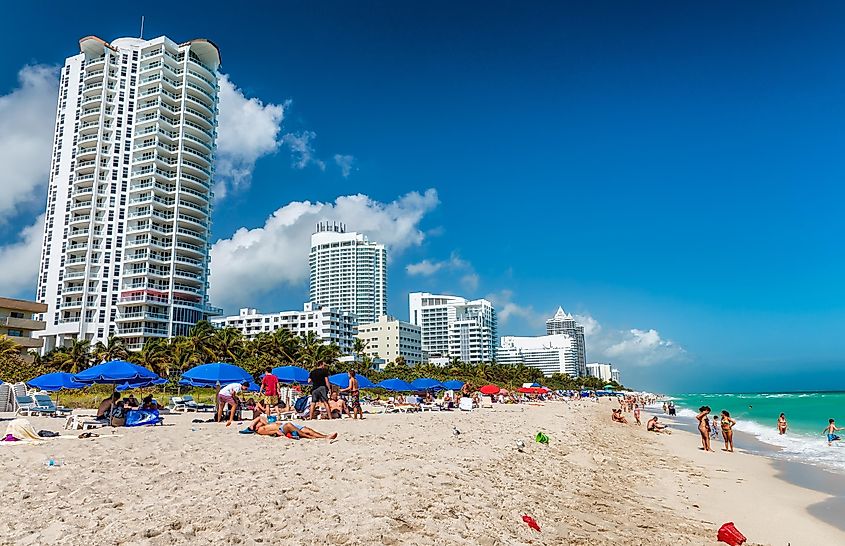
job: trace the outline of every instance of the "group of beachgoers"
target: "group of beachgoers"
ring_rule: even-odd
[[[123,399],[120,392],[115,391],[112,395],[101,401],[96,414],[95,420],[114,426],[124,426],[126,419],[126,412],[133,410],[155,411],[163,409],[154,399],[152,394],[145,396],[140,402],[131,394]]]
[[[733,435],[733,428],[737,422],[730,414],[727,410],[722,410],[721,413],[712,417],[712,425],[710,415],[713,411],[710,407],[705,405],[699,408],[699,412],[696,418],[698,422],[698,429],[700,433],[702,442],[702,450],[709,452],[714,452],[711,446],[711,439],[719,439],[720,433],[725,445],[722,451],[729,452],[734,452]]]
[[[611,420],[617,423],[630,424],[624,413],[629,413],[633,414],[634,424],[641,426],[642,424],[641,417],[642,409],[656,401],[653,396],[635,395],[627,395],[616,397],[620,407],[612,409]],[[650,432],[672,434],[666,425],[660,423],[657,415],[653,415],[646,423],[646,430]]]

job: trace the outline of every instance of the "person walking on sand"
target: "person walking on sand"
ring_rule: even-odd
[[[822,433],[827,435],[828,446],[832,446],[833,441],[839,441],[841,440],[840,436],[836,434],[836,432],[844,429],[835,426],[835,420],[831,418],[827,427]]]
[[[341,393],[348,392],[350,397],[349,406],[351,408],[354,420],[359,418],[363,420],[364,419],[360,402],[360,395],[358,381],[354,370],[348,370],[349,384],[346,388],[340,390]]]
[[[786,434],[788,427],[787,421],[783,412],[779,416],[777,423],[777,428],[780,435]]]
[[[641,425],[641,419],[640,421],[641,412],[640,405],[638,404],[634,404],[633,414],[634,414],[635,421],[636,425]]]
[[[732,427],[736,424],[736,420],[732,418],[727,410],[723,410],[721,413],[721,422],[722,434],[725,445],[724,451],[729,452],[734,452]]]
[[[317,404],[322,404],[325,408],[326,414],[326,418],[332,420],[331,410],[329,403],[329,392],[331,388],[329,381],[329,373],[325,363],[321,361],[310,373],[308,381],[312,386],[312,401],[309,414],[309,419],[314,419]]]
[[[695,417],[698,421],[698,429],[700,433],[702,442],[702,450],[712,452],[710,444],[710,426],[709,415],[712,409],[708,406],[703,406],[699,408],[699,414]]]

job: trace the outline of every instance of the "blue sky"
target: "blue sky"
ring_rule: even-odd
[[[312,218],[336,217],[391,244],[389,307],[393,315],[407,317],[407,292],[418,289],[492,298],[503,312],[500,334],[540,334],[542,319],[561,305],[589,323],[588,359],[614,360],[629,385],[668,390],[737,390],[757,388],[833,388],[843,379],[845,308],[842,198],[845,74],[842,69],[845,8],[842,4],[622,2],[593,3],[429,2],[270,2],[250,8],[186,2],[169,7],[167,17],[147,12],[145,36],[167,35],[178,41],[205,36],[219,44],[232,98],[221,105],[221,138],[228,137],[224,152],[246,176],[222,176],[213,218],[216,241],[211,286],[229,311],[241,303],[269,311],[298,307],[308,294],[299,258]],[[0,145],[7,144],[0,184],[19,189],[0,199],[0,258],[6,257],[0,292],[32,297],[35,286],[18,280],[36,274],[31,264],[34,219],[43,211],[54,93],[49,69],[77,51],[78,38],[92,33],[108,40],[137,33],[141,11],[118,4],[107,10],[81,10],[76,6],[31,7],[22,3],[6,6],[0,29]],[[44,156],[34,171],[21,167],[21,158]]]

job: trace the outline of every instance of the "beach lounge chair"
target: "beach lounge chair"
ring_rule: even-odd
[[[65,430],[86,430],[94,428],[104,427],[107,423],[106,421],[102,421],[96,420],[95,416],[89,415],[80,415],[72,414],[67,417],[65,425]]]
[[[0,384],[0,412],[6,412],[14,410],[11,405],[11,386],[7,384]]]
[[[481,408],[485,408],[492,409],[493,407],[493,401],[492,397],[488,396],[483,396],[481,397],[480,406]]]
[[[68,408],[60,407],[56,406],[52,399],[48,394],[39,393],[33,395],[33,399],[34,399],[38,408],[44,412],[54,415],[70,413],[72,410]]]
[[[190,408],[186,403],[183,397],[172,397],[167,407],[170,411],[175,412],[183,412],[196,411],[196,408]]]
[[[461,411],[473,411],[473,402],[471,398],[467,397],[462,397],[459,402],[459,406],[458,406]]]
[[[214,409],[214,405],[197,403],[191,395],[186,395],[181,398],[188,411],[211,411]]]
[[[57,410],[53,404],[51,408],[38,406],[38,404],[32,396],[15,396],[15,402],[16,408],[15,415],[25,415],[29,416],[36,415],[47,415],[54,416],[57,414]]]

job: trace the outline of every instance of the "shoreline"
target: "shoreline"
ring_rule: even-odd
[[[190,423],[198,414],[165,415],[165,426],[133,429],[100,429],[101,437],[83,441],[61,427],[65,421],[36,416],[30,419],[36,429],[60,430],[64,438],[0,447],[0,470],[7,478],[0,483],[0,494],[17,510],[0,513],[0,544],[65,544],[120,543],[157,545],[229,542],[237,535],[240,543],[442,545],[505,546],[527,544],[569,544],[587,546],[614,544],[714,546],[719,525],[732,520],[752,544],[833,544],[845,542],[845,532],[807,514],[830,496],[777,479],[777,471],[768,459],[744,452],[707,454],[696,449],[697,437],[679,430],[672,435],[651,434],[641,427],[611,423],[609,402],[550,402],[543,406],[507,405],[469,412],[368,415],[366,420],[300,422],[323,432],[340,432],[337,443],[243,435],[218,423]],[[543,532],[532,531],[521,519],[526,514],[537,520]],[[542,430],[552,439],[549,445],[536,444],[533,435]],[[45,469],[46,457],[63,458],[65,466]]]
[[[845,511],[845,475],[836,473],[824,467],[803,462],[779,458],[773,454],[782,449],[778,446],[764,442],[751,433],[734,430],[736,448],[750,455],[762,458],[769,462],[775,471],[775,477],[780,480],[802,488],[818,492],[828,496],[828,498],[807,507],[807,512],[813,517],[844,532],[845,526],[842,516]],[[671,417],[649,407],[646,413],[659,416],[663,422],[675,425],[675,429],[691,435],[698,441],[698,432],[694,418],[683,416]],[[718,444],[722,446],[722,441],[718,439]]]

